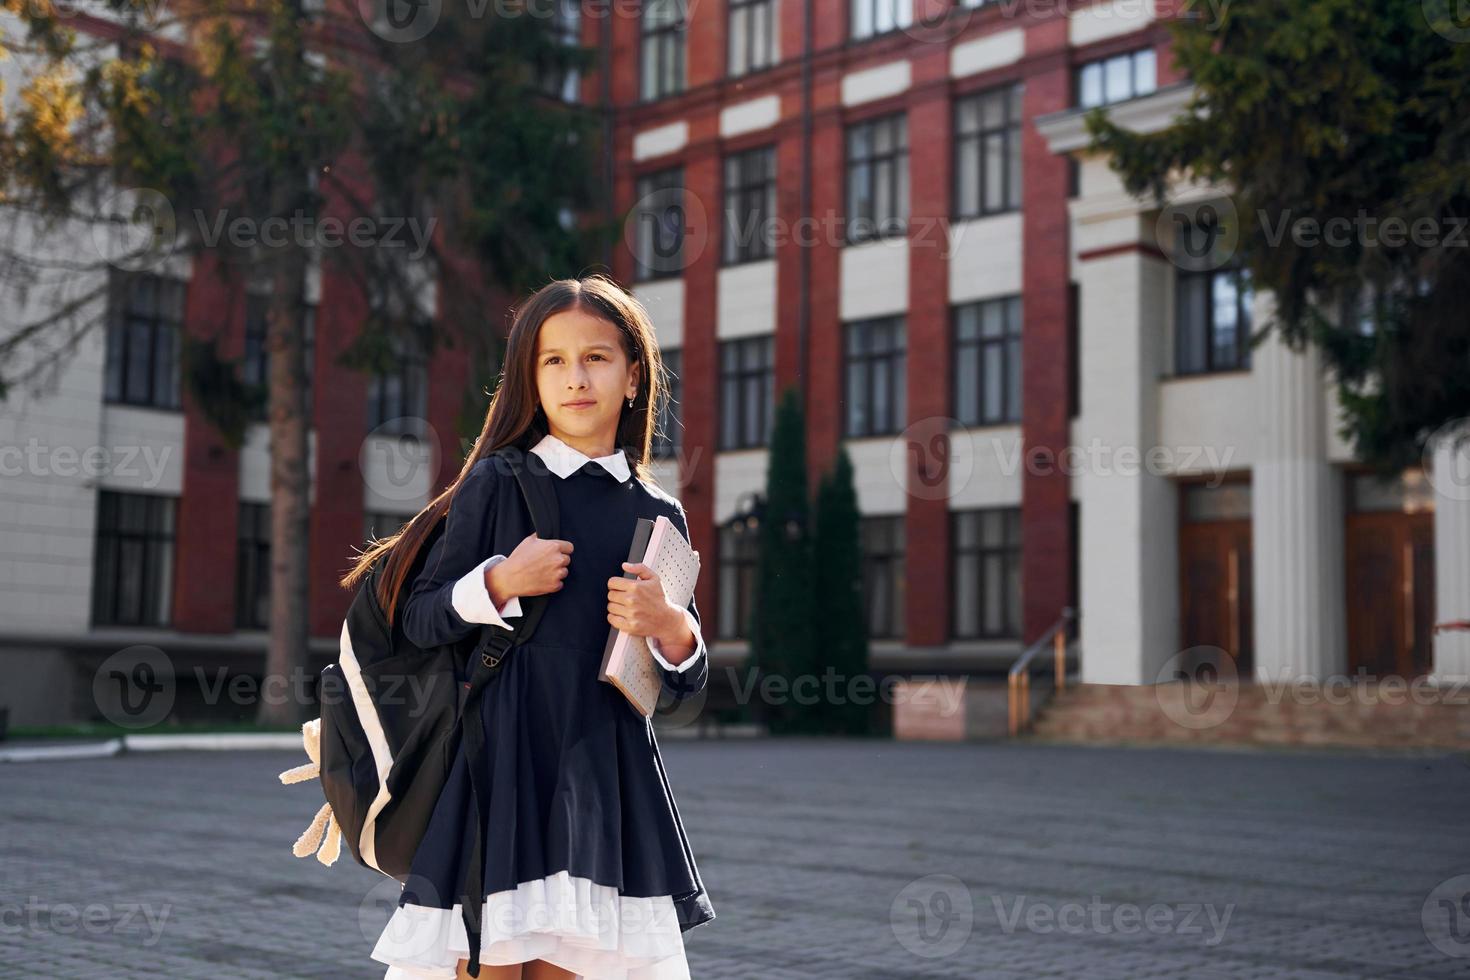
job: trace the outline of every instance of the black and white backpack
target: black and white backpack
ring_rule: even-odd
[[[530,639],[551,595],[521,597],[523,614],[513,630],[490,624],[460,643],[424,649],[405,638],[399,621],[390,627],[376,591],[384,562],[379,560],[360,584],[342,625],[339,658],[320,673],[321,716],[303,725],[303,741],[311,762],[279,774],[286,784],[319,779],[326,801],[291,850],[298,858],[314,855],[325,865],[336,863],[343,838],[358,863],[402,882],[445,783],[462,738],[474,775],[483,773],[484,732],[479,722],[478,699],[486,684],[498,674],[510,650]],[[530,455],[514,447],[503,447],[490,455],[502,457],[516,478],[538,536],[552,538],[558,535],[557,503],[545,465],[526,464]],[[447,521],[441,520],[424,542],[405,582],[405,589],[415,578]],[[479,805],[487,789],[476,781],[474,796]]]

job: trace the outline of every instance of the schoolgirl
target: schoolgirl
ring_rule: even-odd
[[[716,917],[696,866],[651,726],[613,686],[596,678],[610,627],[647,637],[670,695],[680,700],[700,693],[708,681],[708,656],[695,603],[674,607],[651,568],[625,562],[637,518],[664,514],[688,537],[684,507],[652,482],[649,459],[664,371],[650,317],[634,298],[605,276],[551,281],[518,308],[510,331],[504,370],[477,442],[456,479],[395,536],[373,543],[344,584],[386,555],[382,602],[413,643],[426,646],[457,642],[492,622],[514,629],[522,596],[552,595],[531,640],[513,649],[480,700],[488,763],[480,945],[472,951],[458,901],[472,845],[476,812],[464,753],[459,752],[416,855],[407,885],[371,956],[389,967],[384,980],[467,977],[471,955],[479,959],[481,980],[689,980],[682,933]],[[513,475],[488,454],[509,445],[536,455],[552,473],[559,509],[560,539],[540,539],[523,504],[502,506],[518,489]],[[412,582],[404,583],[423,539],[441,518],[448,521]]]

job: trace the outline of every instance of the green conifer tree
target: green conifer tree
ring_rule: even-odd
[[[811,555],[804,416],[799,389],[793,386],[784,391],[776,411],[770,447],[764,510],[760,521],[755,596],[750,627],[751,663],[759,678],[753,690],[755,715],[774,735],[801,731],[801,714],[810,708],[794,701],[791,686],[813,666],[813,640]]]
[[[831,669],[837,680],[830,687],[823,676],[821,710],[817,718],[822,732],[837,734],[868,734],[871,729],[871,707],[862,697],[871,692],[853,681],[868,673],[867,615],[863,595],[860,513],[853,478],[853,466],[845,448],[840,448],[833,467],[821,478],[816,499],[813,542],[814,622],[822,625],[815,650],[822,674]]]

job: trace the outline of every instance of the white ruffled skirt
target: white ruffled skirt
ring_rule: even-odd
[[[581,980],[691,980],[678,920],[671,896],[637,897],[620,895],[616,888],[562,872],[486,896],[479,962],[491,966],[542,960],[577,974]],[[453,980],[459,960],[470,958],[468,939],[458,903],[452,910],[407,904],[397,907],[372,951],[372,958],[389,966],[383,980]]]

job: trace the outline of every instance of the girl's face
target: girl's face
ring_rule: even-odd
[[[551,434],[591,457],[614,453],[619,417],[626,400],[637,395],[640,365],[629,360],[623,347],[621,330],[608,321],[576,308],[554,314],[544,321],[537,336],[536,379],[539,401],[548,421]]]

